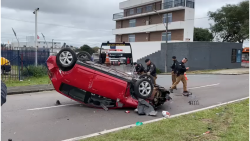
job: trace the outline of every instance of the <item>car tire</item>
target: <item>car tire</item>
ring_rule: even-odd
[[[77,59],[81,61],[91,61],[91,56],[88,52],[84,51],[82,51],[77,54]]]
[[[146,99],[150,97],[151,97],[151,96],[153,92],[153,85],[150,80],[149,80],[145,78],[141,79],[140,79],[135,82],[134,91],[135,89],[135,95],[139,98]]]
[[[154,80],[153,76],[147,74],[143,74],[139,76],[139,79],[141,79],[145,78],[151,81],[152,84],[154,84]]]
[[[67,71],[71,70],[74,66],[77,60],[76,54],[72,49],[68,48],[63,48],[63,49],[59,51],[59,52],[56,56],[56,62],[59,68],[63,71]]]

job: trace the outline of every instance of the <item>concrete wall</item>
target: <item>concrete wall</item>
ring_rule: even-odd
[[[156,66],[159,70],[161,67],[165,67],[163,66],[165,65],[162,66],[162,62],[159,60],[161,56],[161,51],[160,50],[156,52],[146,56],[138,60],[137,63],[139,63],[143,64],[144,67],[146,67],[145,63],[145,59],[149,58]]]
[[[180,61],[185,57],[187,57],[189,61],[186,64],[186,66],[190,67],[190,70],[197,70],[214,69],[239,68],[241,67],[241,63],[231,63],[231,57],[232,49],[242,49],[242,44],[238,43],[233,43],[201,42],[181,42],[177,43],[168,43],[166,48],[166,44],[164,43],[161,44],[161,50],[155,53],[149,55],[138,60],[136,61],[145,65],[145,64],[144,60],[147,58],[151,59],[154,63],[158,69],[159,69],[163,72],[170,72],[171,70],[170,66],[172,65],[172,56],[176,56],[178,61]]]
[[[146,56],[150,54],[158,51],[161,50],[161,42],[159,41],[157,42],[130,42],[130,43],[132,47],[133,54],[133,58],[135,62],[139,59]]]

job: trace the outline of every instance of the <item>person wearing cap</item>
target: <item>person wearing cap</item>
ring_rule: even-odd
[[[173,93],[173,90],[181,80],[183,84],[183,94],[184,96],[188,96],[190,94],[187,90],[187,82],[185,78],[184,74],[189,68],[190,67],[185,67],[185,63],[189,60],[187,58],[183,58],[183,60],[179,63],[177,65],[176,73],[177,75],[176,82],[171,86],[169,91],[172,93]]]
[[[144,74],[145,71],[143,65],[139,63],[138,65],[135,61],[134,63],[135,68],[135,72],[138,72],[136,73],[140,75]]]
[[[147,71],[146,69],[147,74],[153,76],[154,80],[154,84],[156,84],[156,78],[157,80],[156,71],[156,65],[155,67],[154,63],[151,62],[150,59],[146,59],[145,62],[147,66]]]
[[[172,86],[176,81],[177,73],[176,75],[178,61],[176,60],[176,56],[174,56],[172,57],[173,63],[171,67],[172,71],[171,73],[172,75]],[[175,88],[177,91],[177,86]]]
[[[1,106],[6,102],[7,88],[5,84],[0,80],[0,106]]]

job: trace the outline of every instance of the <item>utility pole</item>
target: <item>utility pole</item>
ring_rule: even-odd
[[[12,27],[12,29],[14,34],[17,40],[18,44],[18,49],[20,47],[18,38],[17,37],[16,33]],[[12,41],[13,43],[13,38]]]
[[[52,54],[53,52],[53,40],[55,39],[52,39]]]
[[[36,8],[34,12],[32,13],[35,14],[35,66],[37,66],[37,12],[39,9],[40,8]]]
[[[164,22],[162,18],[159,13],[155,10],[153,11],[156,12],[158,15],[160,19],[161,17],[163,25],[165,26],[166,34],[166,48],[167,50],[168,36],[168,13],[166,13],[166,24],[164,24]],[[166,61],[168,57],[167,52],[166,53],[165,66],[166,67],[165,70],[167,73],[167,66]]]
[[[42,34],[44,33],[41,33],[47,46],[48,49],[48,44],[47,43],[44,35]]]

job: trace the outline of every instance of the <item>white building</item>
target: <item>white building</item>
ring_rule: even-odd
[[[113,20],[116,21],[116,28],[112,30],[116,37],[116,41],[119,42],[125,41],[126,42],[135,42],[158,41],[162,41],[166,40],[166,28],[162,22],[166,23],[166,20],[168,20],[168,41],[193,41],[194,19],[194,7],[195,3],[194,0],[126,0],[128,1],[120,2],[119,7],[124,11],[113,15]]]
[[[120,13],[113,14],[113,19],[116,23],[116,27],[113,31],[113,33],[116,37],[116,42],[130,42],[134,51],[132,52],[136,51],[136,54],[133,54],[135,60],[157,51],[160,50],[161,43],[166,41],[166,29],[164,25],[168,20],[168,32],[167,36],[168,42],[178,42],[193,41],[194,23],[195,10],[194,8],[195,4],[195,0],[127,0],[120,3],[119,8],[124,11]]]

